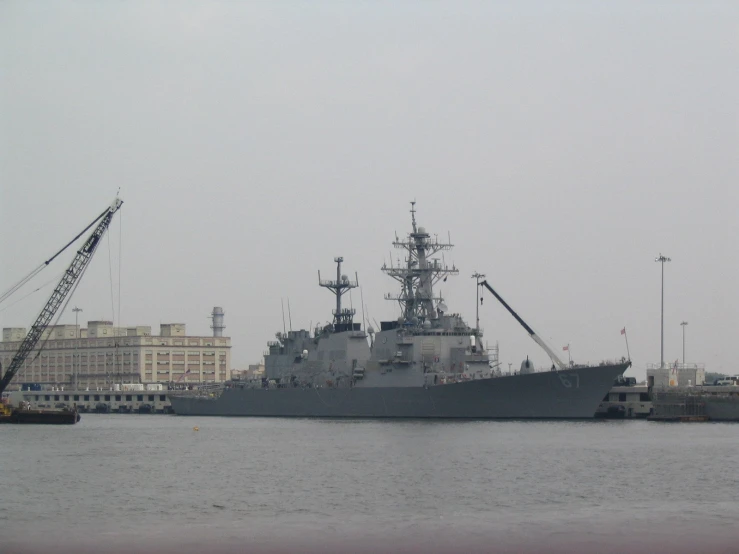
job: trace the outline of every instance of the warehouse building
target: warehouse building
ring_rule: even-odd
[[[14,384],[29,383],[81,389],[107,387],[114,383],[138,383],[189,384],[227,381],[231,378],[231,339],[222,335],[222,310],[219,319],[214,319],[214,336],[188,336],[184,323],[160,324],[159,335],[152,335],[150,326],[116,327],[109,321],[89,321],[85,329],[74,325],[59,325],[47,327],[35,351],[31,353],[14,380]],[[3,368],[7,368],[26,334],[26,328],[4,328],[0,348],[0,358]]]

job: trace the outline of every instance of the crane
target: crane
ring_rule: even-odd
[[[478,284],[482,286],[486,287],[509,312],[525,329],[531,337],[548,355],[556,366],[561,370],[567,369],[567,366],[554,352],[534,331],[503,299],[488,283],[485,279]]]
[[[34,323],[10,363],[6,372],[3,376],[0,366],[0,395],[5,390],[13,378],[21,368],[27,357],[36,346],[44,331],[48,326],[86,269],[99,244],[100,240],[110,225],[113,215],[119,210],[123,203],[117,196],[112,204],[105,209],[88,227],[53,257],[45,263],[46,265],[74,242],[88,229],[97,223],[95,228],[78,251]],[[0,415],[9,408],[0,405]]]

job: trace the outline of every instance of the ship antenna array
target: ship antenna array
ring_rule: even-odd
[[[286,335],[285,315],[284,308],[284,301],[281,297],[281,310],[282,314],[283,330],[283,335]]]
[[[451,242],[445,243],[439,242],[437,237],[433,239],[423,226],[417,226],[415,200],[411,202],[412,230],[405,239],[400,240],[396,239],[392,246],[404,250],[406,263],[402,265],[399,257],[394,267],[391,254],[389,266],[383,264],[382,271],[399,283],[401,289],[399,294],[386,294],[385,299],[397,301],[400,305],[403,319],[407,322],[424,322],[438,319],[437,305],[442,302],[440,296],[434,294],[433,287],[440,280],[459,273],[455,266],[449,267],[445,266],[443,251],[453,249]],[[441,252],[442,261],[441,266],[434,256]]]
[[[353,308],[342,308],[341,297],[354,288],[358,288],[358,278],[355,271],[355,281],[351,281],[346,275],[342,275],[341,270],[341,265],[344,260],[341,256],[333,258],[337,265],[336,276],[336,280],[321,280],[320,269],[318,272],[319,282],[319,286],[329,289],[336,297],[336,307],[333,314],[335,325],[351,325],[355,312]]]
[[[367,328],[365,316],[365,307],[363,299],[363,292],[361,286],[360,289],[360,299],[362,306],[362,328],[366,331]]]

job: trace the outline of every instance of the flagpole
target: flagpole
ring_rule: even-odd
[[[572,362],[569,342],[567,345],[563,347],[563,351],[567,351],[568,352],[569,366],[572,367]]]
[[[627,350],[627,354],[629,362],[630,360],[630,354],[629,349],[628,340],[625,327],[623,329],[624,332],[623,332],[625,339]]]

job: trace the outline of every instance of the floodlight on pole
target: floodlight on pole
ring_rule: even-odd
[[[662,274],[661,283],[661,345],[660,368],[664,368],[664,264],[671,261],[670,258],[665,256],[660,253],[659,257],[655,258],[655,262],[661,263],[661,276]]]

